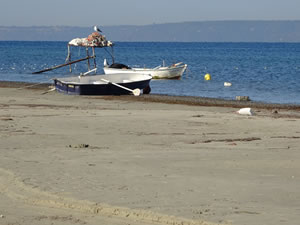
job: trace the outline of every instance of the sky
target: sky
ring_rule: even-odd
[[[0,26],[92,26],[96,24],[100,26],[115,25],[140,25],[195,21],[243,20],[300,20],[300,0],[104,0],[7,0],[0,0]]]

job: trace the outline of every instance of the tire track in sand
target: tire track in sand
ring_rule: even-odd
[[[107,217],[112,217],[120,219],[129,220],[137,222],[141,222],[165,225],[215,225],[217,224],[199,220],[193,220],[157,213],[145,210],[139,210],[122,207],[112,206],[107,204],[95,203],[88,201],[74,199],[60,196],[43,191],[29,186],[24,183],[10,171],[0,168],[0,193],[16,201],[19,201],[31,205],[60,209],[75,210],[80,212],[92,214]]]

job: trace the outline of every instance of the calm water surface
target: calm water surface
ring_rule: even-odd
[[[162,64],[163,60],[168,64],[183,62],[188,64],[188,69],[181,80],[151,80],[152,93],[186,96],[214,97],[228,99],[233,99],[238,95],[250,96],[251,100],[275,103],[287,103],[300,104],[300,43],[163,43],[157,42],[137,43],[117,42],[114,49],[116,61],[130,66],[155,67]],[[1,41],[0,46],[0,80],[11,81],[40,82],[51,82],[51,78],[70,75],[67,67],[36,75],[30,73],[64,63],[67,55],[67,42],[21,42]],[[96,49],[98,72],[103,73],[102,69],[104,57],[110,60],[109,54],[103,49]],[[85,56],[85,48],[72,48],[72,59],[78,59]],[[86,61],[73,66],[73,73],[77,74],[87,71]],[[208,81],[203,80],[206,73],[210,74],[212,79]],[[224,87],[224,82],[232,82],[232,87]]]

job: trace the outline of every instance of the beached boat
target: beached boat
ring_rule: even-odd
[[[149,75],[138,73],[122,73],[111,75],[99,74],[90,76],[90,74],[97,71],[96,62],[95,48],[102,48],[111,47],[111,55],[113,59],[113,43],[107,40],[104,35],[100,34],[101,31],[95,26],[94,28],[95,32],[94,32],[86,38],[76,38],[71,40],[68,44],[68,55],[65,63],[63,64],[48,68],[32,73],[37,74],[49,71],[70,65],[70,73],[72,69],[71,65],[83,61],[87,61],[88,72],[75,76],[52,79],[54,80],[55,88],[51,89],[62,93],[78,95],[116,95],[133,94],[136,96],[140,95],[142,89],[144,94],[149,94],[151,90],[149,83],[153,77]],[[87,57],[71,61],[71,52],[69,48],[73,46],[86,48]],[[90,59],[94,59],[94,68],[91,70]],[[92,55],[89,54],[90,47],[92,50]]]
[[[140,95],[141,90],[148,91],[150,82],[152,78],[151,76],[143,74],[131,73],[126,74],[100,75],[75,76],[60,78],[55,78],[54,81],[55,89],[59,92],[67,94],[78,95],[120,95],[133,94],[136,96]]]
[[[187,64],[183,64],[182,62],[178,63],[172,65],[167,67],[165,66],[160,66],[153,68],[131,68],[123,64],[115,63],[108,65],[105,63],[106,61],[104,63],[104,67],[103,69],[105,74],[109,74],[122,73],[126,74],[127,73],[137,73],[148,74],[152,76],[152,79],[180,79],[187,67]]]

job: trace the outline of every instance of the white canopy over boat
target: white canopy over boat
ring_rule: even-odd
[[[85,38],[76,38],[69,41],[68,45],[73,46],[91,47],[109,47],[113,46],[113,42],[110,41],[106,39],[106,37],[98,32],[94,32]]]

